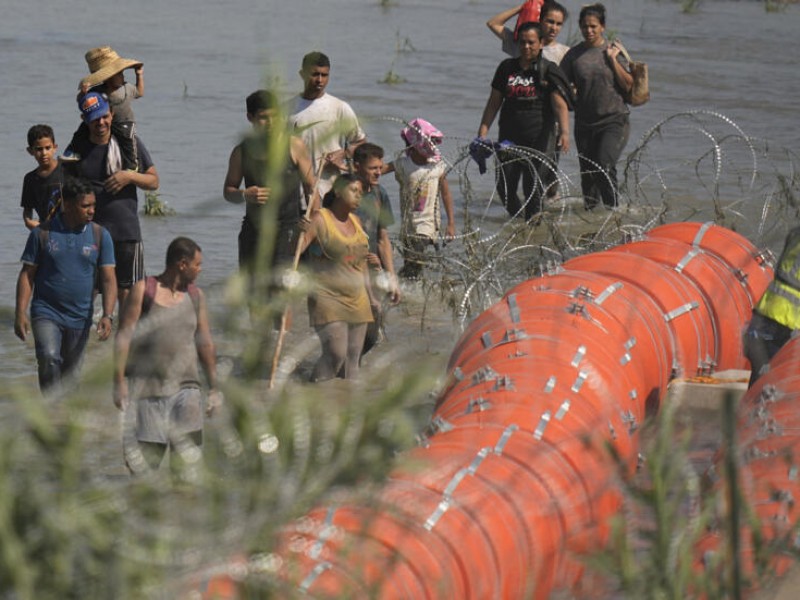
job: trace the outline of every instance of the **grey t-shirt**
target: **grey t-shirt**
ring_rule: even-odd
[[[133,100],[140,97],[136,87],[132,84],[126,82],[121,86],[108,95],[109,102],[114,112],[114,120],[118,122],[136,122],[132,108],[132,104]]]
[[[613,70],[607,61],[605,53],[607,43],[600,47],[589,47],[582,43],[568,50],[560,65],[563,72],[576,89],[575,117],[577,122],[587,125],[597,124],[606,121],[610,118],[628,114],[629,110],[617,85]],[[621,55],[616,58],[624,68],[628,68],[627,61]]]

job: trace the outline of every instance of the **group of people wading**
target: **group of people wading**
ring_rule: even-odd
[[[132,472],[157,468],[170,447],[177,457],[202,445],[203,415],[211,415],[224,400],[217,387],[216,360],[204,293],[194,284],[202,268],[203,253],[197,242],[181,235],[168,246],[163,273],[145,277],[142,236],[138,218],[138,190],[158,190],[159,174],[138,133],[131,103],[145,94],[143,62],[122,57],[107,45],[85,53],[90,73],[81,80],[77,101],[82,123],[60,158],[52,127],[37,124],[28,131],[28,149],[38,166],[24,177],[21,205],[24,223],[30,230],[17,283],[15,334],[23,340],[33,334],[41,390],[54,397],[76,380],[93,323],[95,296],[102,294],[102,313],[95,328],[100,341],[111,337],[115,313],[119,320],[114,344],[113,401],[126,415],[125,458]],[[326,92],[332,63],[323,52],[310,52],[301,61],[302,92],[284,103],[270,90],[257,90],[245,99],[246,116],[253,129],[231,152],[222,192],[226,201],[246,205],[238,240],[238,258],[257,311],[281,286],[282,274],[300,259],[312,274],[308,313],[321,342],[321,355],[313,370],[312,381],[357,376],[362,355],[379,340],[384,309],[402,299],[398,278],[420,278],[428,250],[455,235],[454,211],[445,162],[439,150],[444,134],[423,118],[410,119],[399,133],[406,147],[394,160],[384,160],[384,149],[368,141],[350,104]],[[498,152],[497,189],[509,214],[536,222],[545,198],[557,195],[556,167],[559,153],[570,150],[569,110],[574,110],[574,141],[579,155],[584,206],[617,206],[616,164],[628,138],[628,109],[622,97],[632,84],[626,61],[604,35],[606,14],[601,3],[582,7],[579,22],[584,41],[569,49],[555,40],[569,14],[560,3],[528,2],[494,16],[487,24],[503,41],[503,50],[512,55],[497,67],[474,147]],[[396,222],[381,176],[393,172],[399,185],[402,270],[396,271],[388,229]],[[519,23],[514,32],[504,22],[529,10],[532,4],[538,7],[537,21]],[[499,113],[498,145],[487,136]],[[124,81],[128,69],[135,73],[135,85]]]

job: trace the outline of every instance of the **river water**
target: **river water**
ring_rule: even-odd
[[[0,118],[2,172],[0,216],[5,224],[0,233],[0,376],[5,381],[31,378],[35,370],[34,350],[15,339],[12,330],[15,281],[26,236],[18,204],[23,175],[35,165],[25,151],[27,128],[42,121],[52,125],[63,150],[78,123],[75,96],[77,82],[87,69],[82,54],[91,47],[110,43],[121,55],[145,62],[146,95],[134,104],[140,134],[151,152],[161,177],[161,198],[177,211],[174,217],[142,219],[148,270],[158,273],[166,246],[175,235],[190,235],[203,246],[205,258],[201,286],[218,291],[236,267],[236,239],[243,207],[227,204],[220,196],[229,152],[247,126],[243,97],[266,84],[287,96],[300,90],[299,65],[303,53],[318,48],[332,57],[330,92],[349,101],[361,118],[368,136],[391,154],[401,149],[398,133],[403,121],[422,115],[445,132],[444,155],[455,166],[451,184],[458,209],[468,192],[478,199],[491,193],[491,179],[464,160],[464,147],[475,135],[494,69],[502,58],[498,43],[483,23],[508,3],[494,0],[395,0],[386,7],[374,0],[283,1],[263,0],[136,2],[64,0],[56,5],[10,0],[0,41],[4,76]],[[632,110],[631,152],[647,132],[663,122],[640,168],[649,178],[658,173],[656,191],[690,199],[704,196],[694,172],[696,161],[709,152],[709,137],[743,134],[769,142],[770,158],[780,156],[782,148],[797,150],[800,85],[788,48],[800,25],[800,6],[769,13],[761,2],[701,2],[696,12],[686,13],[676,1],[607,0],[608,30],[622,37],[633,57],[649,63],[652,102]],[[746,151],[742,162],[724,163],[737,194],[755,171],[768,173],[770,163],[759,156],[757,167]],[[757,221],[762,205],[763,180],[758,193],[736,199],[745,221]],[[564,3],[573,12],[562,33],[563,42],[578,42],[577,3]],[[575,185],[577,162],[573,154],[562,160],[562,169]],[[397,186],[389,177],[384,183],[396,204]],[[382,82],[389,74],[403,80],[394,86]],[[412,331],[399,343],[418,344]],[[742,148],[724,152],[738,162]],[[778,244],[777,234],[764,243]]]

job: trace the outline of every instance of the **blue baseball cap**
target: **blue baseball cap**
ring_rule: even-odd
[[[89,92],[79,99],[78,104],[85,121],[89,123],[108,114],[110,110],[108,102],[104,94],[93,92]]]

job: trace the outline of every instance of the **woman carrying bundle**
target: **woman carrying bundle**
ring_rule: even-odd
[[[560,65],[576,91],[574,136],[581,172],[581,183],[585,208],[592,209],[602,201],[606,207],[615,208],[618,203],[617,178],[616,164],[620,157],[629,137],[629,110],[622,95],[631,91],[633,80],[626,61],[618,47],[608,41],[605,36],[606,11],[602,4],[596,3],[582,7],[579,17],[579,25],[584,41],[571,48],[564,57]]]

